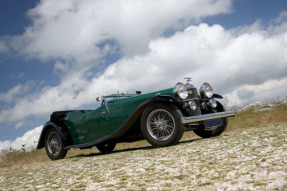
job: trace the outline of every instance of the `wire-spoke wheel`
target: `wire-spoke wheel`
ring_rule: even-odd
[[[160,141],[165,141],[169,139],[172,135],[175,129],[175,122],[173,116],[167,111],[163,109],[157,109],[150,113],[147,120],[147,128],[149,133],[155,140]]]
[[[45,142],[45,146],[46,152],[48,156],[51,160],[56,160],[61,159],[65,157],[67,153],[67,150],[64,149],[64,143],[62,138],[59,134],[55,129],[51,129],[47,132]]]
[[[160,104],[151,105],[150,107],[146,108],[142,115],[141,120],[141,130],[143,135],[148,142],[154,146],[167,146],[175,144],[181,139],[183,132],[183,127],[181,123],[181,117],[182,115],[178,108],[173,105],[169,104],[164,104],[160,103]]]

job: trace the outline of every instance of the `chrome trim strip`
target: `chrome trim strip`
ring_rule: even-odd
[[[181,120],[182,124],[186,124],[196,122],[208,120],[219,118],[226,117],[234,117],[235,115],[233,110],[231,111],[229,111],[217,113],[208,114],[193,116],[186,117],[182,117]]]

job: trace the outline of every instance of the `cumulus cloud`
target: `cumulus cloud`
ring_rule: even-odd
[[[0,53],[4,53],[8,51],[8,47],[4,44],[6,43],[0,41]]]
[[[107,78],[99,77],[101,73],[91,75],[91,69],[100,64],[106,55],[120,54],[124,60],[130,60],[132,63],[135,56],[149,54],[149,45],[151,40],[159,38],[166,30],[173,29],[182,29],[189,23],[194,23],[199,22],[201,18],[221,14],[230,13],[232,2],[231,0],[197,0],[193,1],[185,0],[179,3],[175,0],[143,0],[135,1],[131,0],[115,1],[110,0],[106,1],[98,1],[90,0],[78,1],[74,0],[70,1],[41,0],[34,9],[29,10],[28,15],[32,22],[31,26],[27,26],[25,32],[21,35],[9,38],[9,45],[24,56],[31,57],[42,60],[55,60],[54,68],[54,72],[61,77],[61,83],[57,86],[52,87],[47,86],[36,92],[26,95],[24,90],[26,85],[17,85],[6,93],[2,93],[0,100],[9,104],[5,109],[1,111],[0,122],[7,121],[11,122],[19,120],[31,115],[46,115],[53,110],[77,107],[95,100],[93,96],[100,94],[106,86],[101,87],[93,83],[98,82],[107,85],[111,84],[103,82]],[[124,76],[126,71],[122,74],[117,71],[117,76]],[[123,85],[117,82],[118,87]],[[197,7],[205,7],[201,10]],[[99,78],[93,79],[96,75]],[[124,78],[118,81],[123,82]],[[119,68],[125,69],[121,65]],[[156,70],[156,65],[152,67]],[[20,94],[23,98],[18,98]],[[116,77],[112,77],[117,81]]]
[[[259,84],[255,85],[243,85],[239,87],[231,92],[226,94],[225,96],[227,97],[228,101],[228,106],[232,107],[233,106],[242,106],[251,102],[258,101],[258,100],[271,99],[269,100],[279,97],[286,97],[287,93],[287,79],[286,77],[281,79],[275,80],[268,80]]]
[[[225,30],[222,26],[218,25],[209,26],[206,24],[188,26],[184,31],[178,32],[169,38],[163,37],[150,41],[148,53],[139,56],[124,56],[118,61],[112,64],[101,74],[89,80],[80,72],[71,74],[65,77],[59,86],[51,87],[44,87],[42,91],[19,100],[12,108],[1,112],[0,121],[10,121],[19,120],[32,115],[46,115],[53,110],[68,109],[79,107],[84,104],[94,103],[96,96],[99,96],[109,89],[118,89],[121,91],[138,88],[146,92],[173,86],[175,82],[182,80],[183,77],[190,76],[193,78],[193,83],[199,87],[203,81],[207,81],[213,84],[215,90],[220,93],[230,96],[229,92],[235,91],[236,95],[231,95],[240,101],[235,102],[229,97],[229,105],[236,104],[242,100],[247,99],[242,92],[250,92],[255,90],[248,90],[246,85],[257,87],[270,80],[280,80],[286,77],[287,65],[287,38],[286,40],[287,32],[274,35],[269,35],[267,31],[255,31],[251,33],[234,34],[232,30]],[[57,63],[59,69],[62,69],[62,63]],[[262,96],[256,90],[254,96]]]
[[[201,24],[197,26],[191,26],[182,32],[178,32],[170,38],[160,38],[150,42],[150,50],[148,54],[131,58],[124,58],[109,67],[102,76],[108,81],[121,81],[121,84],[132,84],[128,82],[133,79],[133,84],[140,84],[145,89],[152,89],[149,84],[157,84],[153,87],[165,86],[172,85],[171,81],[179,80],[184,76],[192,76],[194,83],[200,85],[202,80],[210,81],[218,91],[225,93],[229,91],[245,84],[252,84],[257,85],[271,79],[281,79],[286,76],[286,63],[287,59],[286,54],[287,46],[285,38],[287,33],[278,34],[271,36],[263,32],[246,33],[239,35],[235,35],[230,31],[225,29],[219,25],[209,26],[206,24]],[[117,72],[122,75],[117,77]]]
[[[82,63],[93,61],[102,56],[107,52],[100,46],[108,40],[112,39],[116,41],[125,55],[133,55],[147,52],[150,39],[158,38],[167,28],[181,28],[191,22],[199,22],[201,18],[214,15],[230,12],[231,4],[231,0],[197,0],[193,1],[185,0],[179,2],[175,0],[143,0],[135,1],[131,0],[115,1],[112,0],[104,1],[87,0],[81,1],[74,0],[70,1],[42,0],[35,8],[30,10],[28,14],[33,21],[32,25],[26,28],[25,33],[14,40],[14,48],[21,52],[22,54],[43,59],[52,58],[60,58],[69,59],[73,58]],[[204,7],[204,9],[199,9],[199,7]]]
[[[245,88],[243,89],[241,89],[237,90],[237,94],[240,100],[244,99],[243,100],[249,99],[254,97],[253,96],[255,95],[255,92],[252,90],[248,90]]]
[[[45,115],[54,110],[75,108],[85,104],[94,103],[97,96],[99,96],[109,89],[118,89],[122,91],[129,89],[139,88],[145,92],[171,87],[178,81],[182,81],[182,77],[189,76],[193,77],[193,83],[199,87],[203,81],[209,81],[214,87],[215,91],[226,95],[229,101],[229,105],[241,103],[244,100],[248,99],[248,95],[257,96],[261,97],[266,94],[261,94],[258,88],[262,86],[267,87],[266,82],[271,80],[278,81],[285,79],[287,68],[287,38],[286,40],[287,32],[274,35],[268,35],[267,31],[256,31],[252,33],[235,34],[230,30],[225,30],[222,26],[218,25],[209,26],[206,24],[188,26],[184,31],[178,32],[169,38],[163,37],[151,41],[149,45],[149,52],[143,55],[130,57],[126,56],[111,65],[101,74],[89,80],[83,76],[83,73],[75,73],[66,77],[57,87],[44,87],[41,92],[27,98],[21,99],[16,103],[14,107],[1,113],[0,120],[20,120],[27,116],[36,115]],[[271,92],[274,87],[268,86]],[[282,86],[285,84],[280,82],[278,86]],[[282,92],[287,89],[282,88]]]
[[[19,137],[13,141],[5,141],[1,142],[0,140],[0,153],[5,150],[11,150],[9,149],[15,150],[19,150],[24,149],[27,151],[29,151],[36,148],[40,135],[42,128],[42,126],[39,126],[27,132],[21,137]]]

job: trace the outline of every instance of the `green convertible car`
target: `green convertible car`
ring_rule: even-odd
[[[78,148],[85,149],[95,146],[103,153],[108,153],[112,152],[118,142],[132,142],[145,139],[152,145],[158,147],[170,146],[176,144],[182,138],[183,132],[191,130],[201,137],[206,138],[220,135],[226,128],[228,122],[226,117],[234,117],[234,111],[226,111],[221,103],[215,100],[224,98],[217,94],[213,93],[213,89],[209,83],[204,83],[198,91],[193,85],[189,83],[190,79],[188,77],[186,85],[179,82],[172,88],[145,94],[138,91],[133,94],[112,94],[96,99],[102,103],[98,109],[91,110],[58,111],[52,113],[48,122],[44,125],[38,142],[37,149],[45,147],[48,157],[52,160],[61,159],[65,157],[69,149]]]

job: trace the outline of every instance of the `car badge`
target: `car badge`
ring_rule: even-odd
[[[189,89],[188,94],[192,95],[194,93],[190,90]]]

